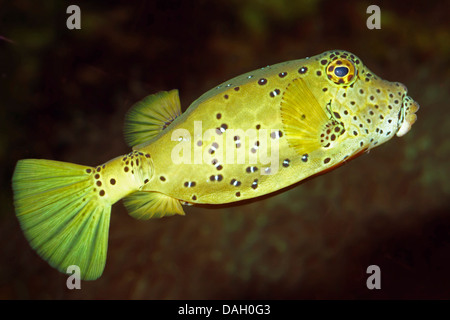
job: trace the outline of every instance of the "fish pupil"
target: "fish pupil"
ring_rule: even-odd
[[[348,74],[349,70],[348,68],[344,66],[341,66],[334,69],[335,76],[336,75],[338,77],[343,77]]]

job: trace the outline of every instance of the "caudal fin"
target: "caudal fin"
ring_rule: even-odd
[[[104,269],[107,252],[108,232],[110,219],[111,205],[99,198],[98,193],[95,188],[93,177],[94,168],[64,162],[36,159],[27,159],[18,161],[12,180],[14,195],[14,203],[18,219],[26,237],[38,254],[52,266],[65,274],[69,265],[77,265],[80,269],[82,280],[94,280],[101,276]]]

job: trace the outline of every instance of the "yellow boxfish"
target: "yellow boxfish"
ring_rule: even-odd
[[[391,139],[394,135],[401,136],[408,132],[415,121],[419,105],[407,95],[407,87],[397,82],[388,82],[375,75],[352,53],[340,50],[334,50],[308,58],[268,66],[239,76],[223,83],[202,95],[182,114],[177,90],[150,95],[133,107],[126,116],[124,130],[126,142],[133,148],[131,152],[94,167],[41,159],[18,160],[12,180],[16,214],[26,237],[38,254],[52,266],[64,273],[71,264],[80,267],[82,279],[92,280],[101,276],[105,266],[111,206],[122,198],[130,215],[138,219],[146,219],[177,214],[184,215],[182,205],[199,204],[224,204],[262,196],[287,187],[309,177],[328,171],[365,152]]]

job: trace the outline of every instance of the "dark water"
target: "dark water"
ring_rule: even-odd
[[[149,1],[77,2],[81,9],[81,30],[67,30],[65,1],[29,1],[2,3],[0,9],[0,103],[0,180],[2,188],[0,222],[0,299],[115,299],[318,298],[367,298],[450,298],[450,167],[450,121],[448,110],[450,82],[450,32],[447,2],[412,1],[408,2],[381,2],[381,30],[369,30],[366,26],[368,1],[196,1]],[[273,197],[246,205],[220,209],[186,208],[187,216],[141,222],[129,217],[120,202],[114,206],[111,221],[108,261],[103,276],[95,282],[83,282],[81,290],[69,291],[65,285],[66,277],[50,267],[33,252],[21,232],[13,211],[10,179],[16,161],[23,158],[42,158],[96,165],[129,151],[122,137],[123,118],[130,106],[147,95],[162,90],[179,89],[183,109],[203,93],[219,83],[242,73],[270,64],[314,55],[330,49],[344,49],[356,53],[373,72],[385,79],[404,83],[409,89],[409,93],[421,106],[417,122],[405,137],[397,138],[340,168]],[[378,265],[381,270],[381,290],[369,290],[366,286],[368,265]]]

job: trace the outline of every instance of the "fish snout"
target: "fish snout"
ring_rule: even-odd
[[[416,122],[417,118],[416,112],[418,111],[420,107],[419,104],[410,97],[409,96],[405,96],[403,100],[402,111],[401,110],[402,114],[403,121],[400,123],[399,128],[396,135],[400,137],[406,134],[411,129],[412,125]]]

